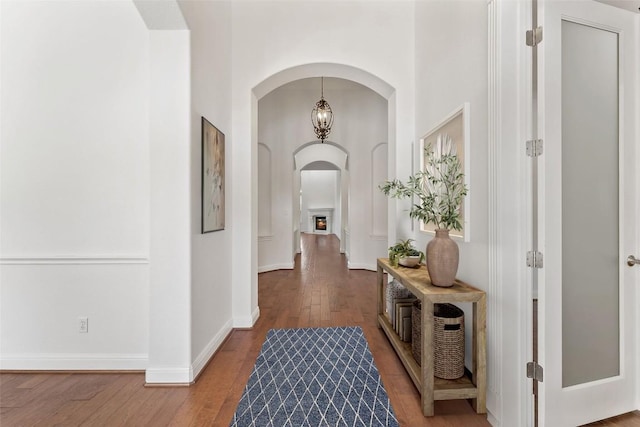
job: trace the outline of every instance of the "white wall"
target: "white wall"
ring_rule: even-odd
[[[334,183],[334,189],[333,194],[334,196],[333,205],[335,208],[333,214],[332,234],[335,234],[341,240],[342,220],[342,183],[344,178],[342,172],[336,172],[336,179]]]
[[[386,239],[387,235],[388,220],[387,207],[390,200],[380,191],[379,186],[389,178],[388,171],[388,143],[379,143],[371,150],[371,176],[370,180],[371,184],[370,188],[371,196],[371,210],[370,214],[371,228],[371,236],[382,237]],[[389,256],[385,247],[385,251],[381,256]]]
[[[488,292],[488,324],[491,328],[488,334],[488,407],[490,411],[495,410],[497,389],[496,374],[499,370],[495,357],[499,351],[498,342],[492,333],[496,307],[493,303],[493,289],[489,289],[488,264],[488,135],[487,116],[488,46],[487,3],[461,0],[416,2],[416,77],[416,96],[415,159],[414,170],[418,170],[420,157],[418,141],[446,116],[466,102],[470,102],[470,155],[466,158],[470,162],[469,193],[471,204],[470,222],[472,233],[470,242],[458,242],[460,250],[460,260],[458,278]],[[420,231],[416,222],[414,234],[417,246],[425,248],[430,236]],[[470,367],[471,343],[471,330],[469,326],[467,337],[466,365]],[[471,319],[470,305],[464,305],[466,319]],[[399,229],[398,233],[401,237],[406,231]]]
[[[230,102],[231,60],[230,24],[231,3],[225,2],[180,1],[180,6],[190,30],[191,50],[191,257],[191,358],[195,376],[200,371],[231,330],[231,287],[231,230],[233,220],[228,202],[226,206],[226,230],[201,235],[201,116],[205,117],[226,135],[226,165],[231,164],[229,145],[232,144]],[[233,189],[233,184],[228,178],[226,183],[227,201]],[[227,177],[231,173],[227,167]]]
[[[149,170],[148,105],[149,35],[132,2],[22,2],[2,1],[1,190],[0,208],[1,248],[1,369],[144,369],[148,353],[149,297]],[[89,334],[78,334],[78,316],[89,317]]]
[[[272,237],[272,198],[273,194],[272,165],[271,151],[267,145],[260,143],[258,146],[258,238]],[[291,196],[295,199],[296,195],[294,194]],[[295,209],[295,200],[294,207]]]
[[[149,362],[146,372],[146,382],[151,383],[190,383],[193,378],[191,363],[191,252],[191,196],[190,119],[189,32],[184,30],[151,30],[150,35],[150,108],[151,208],[151,261]]]
[[[473,283],[486,283],[487,201],[487,45],[487,8],[486,3],[463,1],[417,2],[416,7],[416,74],[421,76],[416,82],[416,137],[414,170],[419,170],[420,164],[419,139],[450,113],[466,102],[470,103],[470,160],[469,195],[471,202],[471,226],[473,230],[471,242],[460,244],[461,260],[458,276]],[[430,237],[420,231],[418,243],[425,246]]]

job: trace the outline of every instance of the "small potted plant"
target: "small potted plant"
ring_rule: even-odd
[[[391,197],[400,198],[416,197],[416,199],[409,212],[410,218],[416,218],[425,223],[432,223],[436,225],[435,238],[430,241],[426,249],[426,265],[433,285],[445,287],[453,285],[458,266],[459,254],[458,246],[449,236],[449,230],[453,229],[458,230],[462,229],[461,220],[461,205],[468,191],[464,181],[464,174],[452,140],[449,135],[437,135],[435,146],[428,145],[425,149],[426,164],[425,169],[409,177],[408,181],[404,183],[399,180],[386,181],[379,187],[383,193]]]
[[[407,267],[414,267],[421,263],[425,258],[425,254],[414,247],[412,243],[414,239],[408,239],[404,240],[401,240],[397,243],[389,248],[389,259],[392,265],[395,266],[401,265]]]

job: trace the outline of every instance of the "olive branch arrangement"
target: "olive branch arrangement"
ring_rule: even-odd
[[[437,138],[434,147],[430,144],[425,147],[426,165],[425,170],[416,173],[408,178],[406,184],[397,179],[385,182],[378,187],[385,195],[395,198],[407,198],[413,196],[417,197],[417,202],[413,204],[409,212],[410,218],[417,218],[426,223],[433,223],[437,229],[462,230],[462,225],[460,220],[462,203],[468,191],[464,181],[464,174],[452,140],[449,136],[440,134]]]

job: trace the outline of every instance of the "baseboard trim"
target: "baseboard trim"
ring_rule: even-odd
[[[196,382],[199,377],[234,330],[244,328],[232,328],[231,319],[223,327],[212,339],[198,356],[190,368],[147,368],[148,360],[148,355],[142,354],[107,355],[103,354],[13,354],[0,358],[0,373],[59,373],[88,374],[145,374],[145,387],[187,387]],[[258,306],[252,314],[249,329],[253,327],[260,314]]]
[[[84,371],[144,371],[148,363],[148,354],[75,354],[55,353],[43,354],[13,354],[3,355],[0,359],[0,371],[71,371],[75,372]]]
[[[486,402],[487,414],[491,414],[491,418],[495,421],[490,423],[494,426],[500,425],[500,421],[503,417],[501,402],[501,398],[500,394],[487,385],[486,396]]]
[[[193,376],[191,367],[184,368],[148,368],[145,373],[145,386],[178,386],[191,384]]]
[[[230,319],[205,347],[192,364],[193,382],[195,383],[202,372],[233,331],[231,319]]]
[[[348,265],[348,269],[361,270],[377,271],[377,267],[376,265],[368,264],[361,264],[349,262],[346,264]]]
[[[488,410],[487,413],[487,420],[491,426],[496,427],[500,427],[501,425],[499,421],[495,418],[491,411]]]
[[[292,261],[291,263],[273,264],[272,265],[260,266],[258,268],[258,273],[260,273],[284,269],[288,269],[289,270],[294,269],[294,264]]]
[[[259,318],[260,316],[260,310],[257,306],[252,313],[250,317],[237,317],[233,319],[233,329],[243,329],[252,328]]]
[[[259,318],[260,316],[260,311],[259,306],[255,308],[252,314],[252,320],[251,327],[253,327]]]
[[[142,375],[146,372],[143,370],[43,370],[39,369],[35,370],[26,370],[22,369],[18,370],[12,369],[0,369],[0,374],[90,374],[94,375],[107,374],[131,374]]]
[[[146,388],[168,388],[185,387],[189,387],[194,383],[145,383],[144,386]]]

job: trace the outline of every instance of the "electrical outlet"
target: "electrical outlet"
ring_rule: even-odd
[[[78,318],[79,322],[79,333],[88,333],[88,317],[80,317]]]

